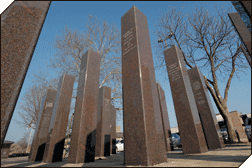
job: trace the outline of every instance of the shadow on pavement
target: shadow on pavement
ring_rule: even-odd
[[[41,162],[42,161],[32,162],[28,162],[28,160],[23,160],[18,162],[23,162],[20,164],[15,164],[15,162],[7,163],[8,164],[12,164],[9,166],[4,166],[7,167],[24,167],[28,166],[37,167],[60,167],[66,164],[67,164],[67,160],[64,160],[61,162],[45,163]],[[43,165],[40,164],[43,163]],[[14,164],[16,165],[11,165]]]
[[[223,155],[201,155],[203,154],[199,155],[185,155],[181,153],[168,153],[167,156],[168,159],[180,159],[197,160],[202,160],[213,161],[236,162],[243,162],[250,156],[239,156]]]
[[[16,164],[20,163],[29,162],[26,160],[15,160],[17,161],[9,160],[1,160],[1,166],[9,164]]]
[[[60,167],[68,163],[66,162],[68,161],[63,161],[61,162],[56,162],[50,163],[46,163],[42,165],[34,166],[35,167]]]
[[[232,148],[233,149],[227,149],[223,148],[223,150],[251,150],[251,148],[240,148],[236,149]]]
[[[234,144],[225,144],[226,147],[238,147],[252,145],[248,143],[249,144],[240,143],[236,143]]]
[[[31,166],[32,165],[42,163],[40,162],[28,162],[28,160],[25,160],[27,161],[23,161],[26,163],[19,164],[8,166],[5,167],[22,167]]]
[[[95,162],[85,163],[81,166],[84,167],[114,167],[114,166],[118,167],[122,167],[126,166],[124,164],[124,153],[122,152],[117,154],[116,154],[106,157],[106,159],[104,160],[95,160]]]

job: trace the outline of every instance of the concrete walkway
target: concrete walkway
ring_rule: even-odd
[[[225,148],[212,151],[209,151],[205,153],[197,154],[190,154],[184,155],[181,149],[177,149],[174,151],[167,153],[167,162],[160,164],[155,165],[152,167],[239,167],[251,154],[251,143],[238,143],[236,144],[225,145],[227,146]],[[75,164],[68,164],[66,158],[62,162],[50,163],[50,164],[39,162],[28,162],[28,157],[11,158],[5,159],[1,159],[1,167],[125,167],[123,161],[124,157],[124,153],[123,152],[107,157],[103,160],[96,160],[95,162]],[[126,166],[129,167],[131,166]]]

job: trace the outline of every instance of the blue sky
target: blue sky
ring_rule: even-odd
[[[234,7],[230,1],[191,1],[147,1],[123,1],[114,2],[104,1],[100,2],[88,1],[53,1],[50,7],[43,27],[29,68],[19,98],[21,98],[30,86],[33,79],[31,75],[39,69],[50,72],[50,76],[54,76],[54,72],[47,69],[46,65],[56,52],[52,45],[55,39],[55,35],[60,33],[60,30],[67,26],[72,29],[76,29],[83,31],[86,24],[88,15],[93,15],[102,20],[107,20],[108,23],[115,23],[120,31],[121,17],[134,5],[147,16],[152,47],[152,51],[154,62],[156,61],[153,47],[157,40],[153,33],[155,20],[160,16],[161,12],[165,11],[169,5],[177,8],[184,7],[183,13],[185,14],[193,10],[195,6],[199,6],[202,5],[211,12],[215,12],[214,5],[218,6],[224,6],[225,8]],[[228,107],[230,111],[236,110],[241,113],[246,114],[251,112],[251,71],[248,70],[247,74],[243,74],[239,79],[235,78],[232,81],[229,93]],[[167,73],[160,75],[160,73],[156,71],[156,80],[159,81],[165,92],[169,119],[171,127],[176,127],[177,125],[176,119],[169,83],[168,81],[164,82],[164,78],[168,77]],[[5,140],[17,141],[23,136],[24,132],[30,131],[25,128],[18,125],[12,120]],[[222,94],[226,83],[218,83]],[[18,114],[14,111],[13,119],[18,120]],[[219,113],[214,103],[213,104],[216,113]],[[116,124],[122,126],[122,121]],[[17,103],[18,106],[19,101]]]

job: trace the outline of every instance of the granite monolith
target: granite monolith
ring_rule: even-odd
[[[51,2],[49,1],[14,1],[1,15],[1,146],[2,146],[15,108],[17,100],[23,84],[36,44],[44,22],[46,16]]]
[[[209,150],[215,150],[215,149],[224,147],[224,142],[222,136],[214,110],[212,106],[211,100],[209,96],[206,84],[204,79],[201,73],[197,67],[195,67],[188,70],[188,74],[191,84],[196,103],[197,108],[199,113],[199,115],[204,133],[207,144]]]
[[[95,158],[96,137],[97,119],[98,98],[99,82],[100,66],[101,56],[97,53],[91,50],[89,50],[82,55],[80,70],[79,74],[79,78],[75,108],[73,126],[71,137],[70,148],[69,152],[68,163],[77,163],[94,162]]]
[[[111,126],[110,130],[111,140],[112,143],[111,146],[110,154],[116,154],[116,109],[111,103],[111,111],[110,115],[111,119]]]
[[[251,33],[248,29],[245,24],[242,20],[238,13],[229,13],[228,15],[233,25],[233,26],[240,37],[240,38],[247,50],[250,56],[250,60],[251,58]]]
[[[97,121],[97,125],[96,144],[96,154],[95,152],[96,157],[110,156],[111,153],[112,155],[112,143],[113,139],[116,139],[115,135],[116,131],[115,129],[116,127],[116,117],[113,105],[111,103],[111,88],[110,88],[106,86],[102,86],[99,90],[98,102]]]
[[[62,161],[62,158],[65,140],[68,122],[68,118],[70,110],[70,106],[71,104],[73,87],[75,78],[74,77],[70,75],[64,74],[60,79],[58,86],[56,97],[54,103],[52,115],[50,122],[47,138],[47,141],[45,146],[45,150],[43,158],[43,162],[49,163],[53,162]]]
[[[42,161],[45,149],[50,122],[53,110],[53,107],[57,91],[52,89],[47,89],[47,90],[43,98],[42,103],[41,111],[40,111],[36,125],[36,127],[33,139],[30,153],[29,157],[29,161],[31,162],[38,161]]]
[[[161,115],[162,119],[162,123],[165,143],[166,149],[167,152],[172,150],[171,147],[170,140],[172,139],[170,126],[168,114],[166,103],[165,95],[164,91],[159,83],[157,83],[158,94],[160,107]]]
[[[235,129],[237,139],[233,140],[236,142],[240,142],[247,143],[249,142],[246,134],[245,129],[242,125],[243,122],[241,117],[240,116],[241,114],[240,113],[236,111],[233,111],[229,113],[231,120]]]
[[[110,137],[111,139],[110,130],[111,120],[110,116],[111,108],[111,88],[110,88],[106,86],[103,86],[99,89],[98,102],[97,120],[96,143],[95,155],[96,157],[109,156],[110,154]]]
[[[164,51],[165,58],[171,89],[173,100],[180,135],[183,153],[186,154],[196,153],[200,153],[208,151],[202,127],[197,108],[192,89],[188,75],[182,52],[178,47],[174,45],[170,48]]]
[[[157,89],[151,47],[147,18],[135,5],[129,11],[122,16],[121,21],[122,69],[123,106],[124,134],[125,143],[124,144],[124,165],[138,165],[147,166],[161,163],[167,161],[166,150],[164,141],[164,137]]]

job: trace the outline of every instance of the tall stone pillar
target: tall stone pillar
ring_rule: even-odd
[[[111,103],[111,90],[109,87],[103,86],[99,89],[98,103],[97,122],[96,148],[96,157],[110,156],[111,153],[112,155],[112,147],[114,141],[115,144],[116,136],[116,111],[114,107]]]
[[[161,86],[161,85],[157,83],[158,94],[159,98],[160,108],[162,119],[163,130],[166,149],[166,151],[171,151],[170,139],[172,138],[171,133],[170,125],[169,121],[167,108],[166,103],[165,95],[164,91]]]
[[[39,114],[37,122],[33,140],[31,150],[29,157],[29,161],[31,162],[38,161],[42,161],[46,144],[49,127],[52,114],[53,110],[53,107],[57,91],[49,88],[46,92],[42,102],[42,108]]]
[[[229,113],[232,122],[234,127],[235,127],[235,129],[237,140],[234,141],[240,142],[238,141],[242,142],[246,142],[245,143],[249,142],[247,136],[245,132],[245,128],[242,125],[243,122],[241,117],[240,116],[239,112],[235,111],[233,111]]]
[[[197,67],[191,68],[193,69],[188,70],[188,74],[191,84],[196,103],[197,108],[199,113],[199,115],[207,144],[209,150],[213,150],[215,149],[224,147],[224,144],[222,136],[214,110],[212,106],[211,100],[209,96],[208,92],[204,79],[202,75]]]
[[[208,151],[198,112],[192,89],[183,57],[181,50],[175,45],[170,48],[164,51],[165,59],[171,88],[174,105],[176,115],[181,139],[182,149],[184,154],[196,153],[200,153]]]
[[[235,29],[247,50],[250,56],[250,61],[251,59],[251,32],[249,32],[249,31],[245,24],[242,20],[238,13],[229,13],[228,15],[233,25],[233,26]]]
[[[98,96],[99,84],[100,64],[101,56],[97,53],[89,49],[82,57],[80,69],[78,87],[75,108],[73,126],[71,137],[70,148],[69,152],[68,163],[76,163],[93,162],[95,159],[96,134],[97,122],[97,116]]]
[[[97,126],[96,143],[95,156],[98,157],[106,156],[110,156],[110,142],[112,145],[110,130],[112,125],[111,116],[110,114],[112,109],[111,108],[111,88],[110,88],[106,86],[102,86],[99,90],[98,102],[97,121]]]
[[[116,109],[111,103],[111,110],[112,126],[110,130],[111,138],[111,140],[112,144],[110,154],[116,154]]]
[[[1,146],[2,146],[14,111],[17,100],[31,60],[36,44],[44,22],[47,13],[51,2],[49,1],[14,1],[1,15]]]
[[[45,150],[43,158],[43,162],[49,163],[53,162],[62,161],[62,157],[63,153],[64,145],[66,134],[68,122],[68,118],[70,110],[70,103],[71,105],[73,87],[75,78],[72,76],[65,74],[60,78],[60,80],[58,85],[57,94],[54,103],[52,115],[50,122],[49,128]]]
[[[111,126],[110,130],[111,140],[112,144],[111,142],[111,147],[110,154],[116,154],[116,109],[111,103],[111,111],[110,115],[111,121]]]
[[[167,161],[163,130],[159,103],[152,54],[147,19],[145,15],[137,8],[134,5],[121,19],[122,61],[122,77],[123,99],[123,104],[124,136],[125,140],[124,149],[124,163],[127,165],[142,165],[146,166],[161,163]]]

